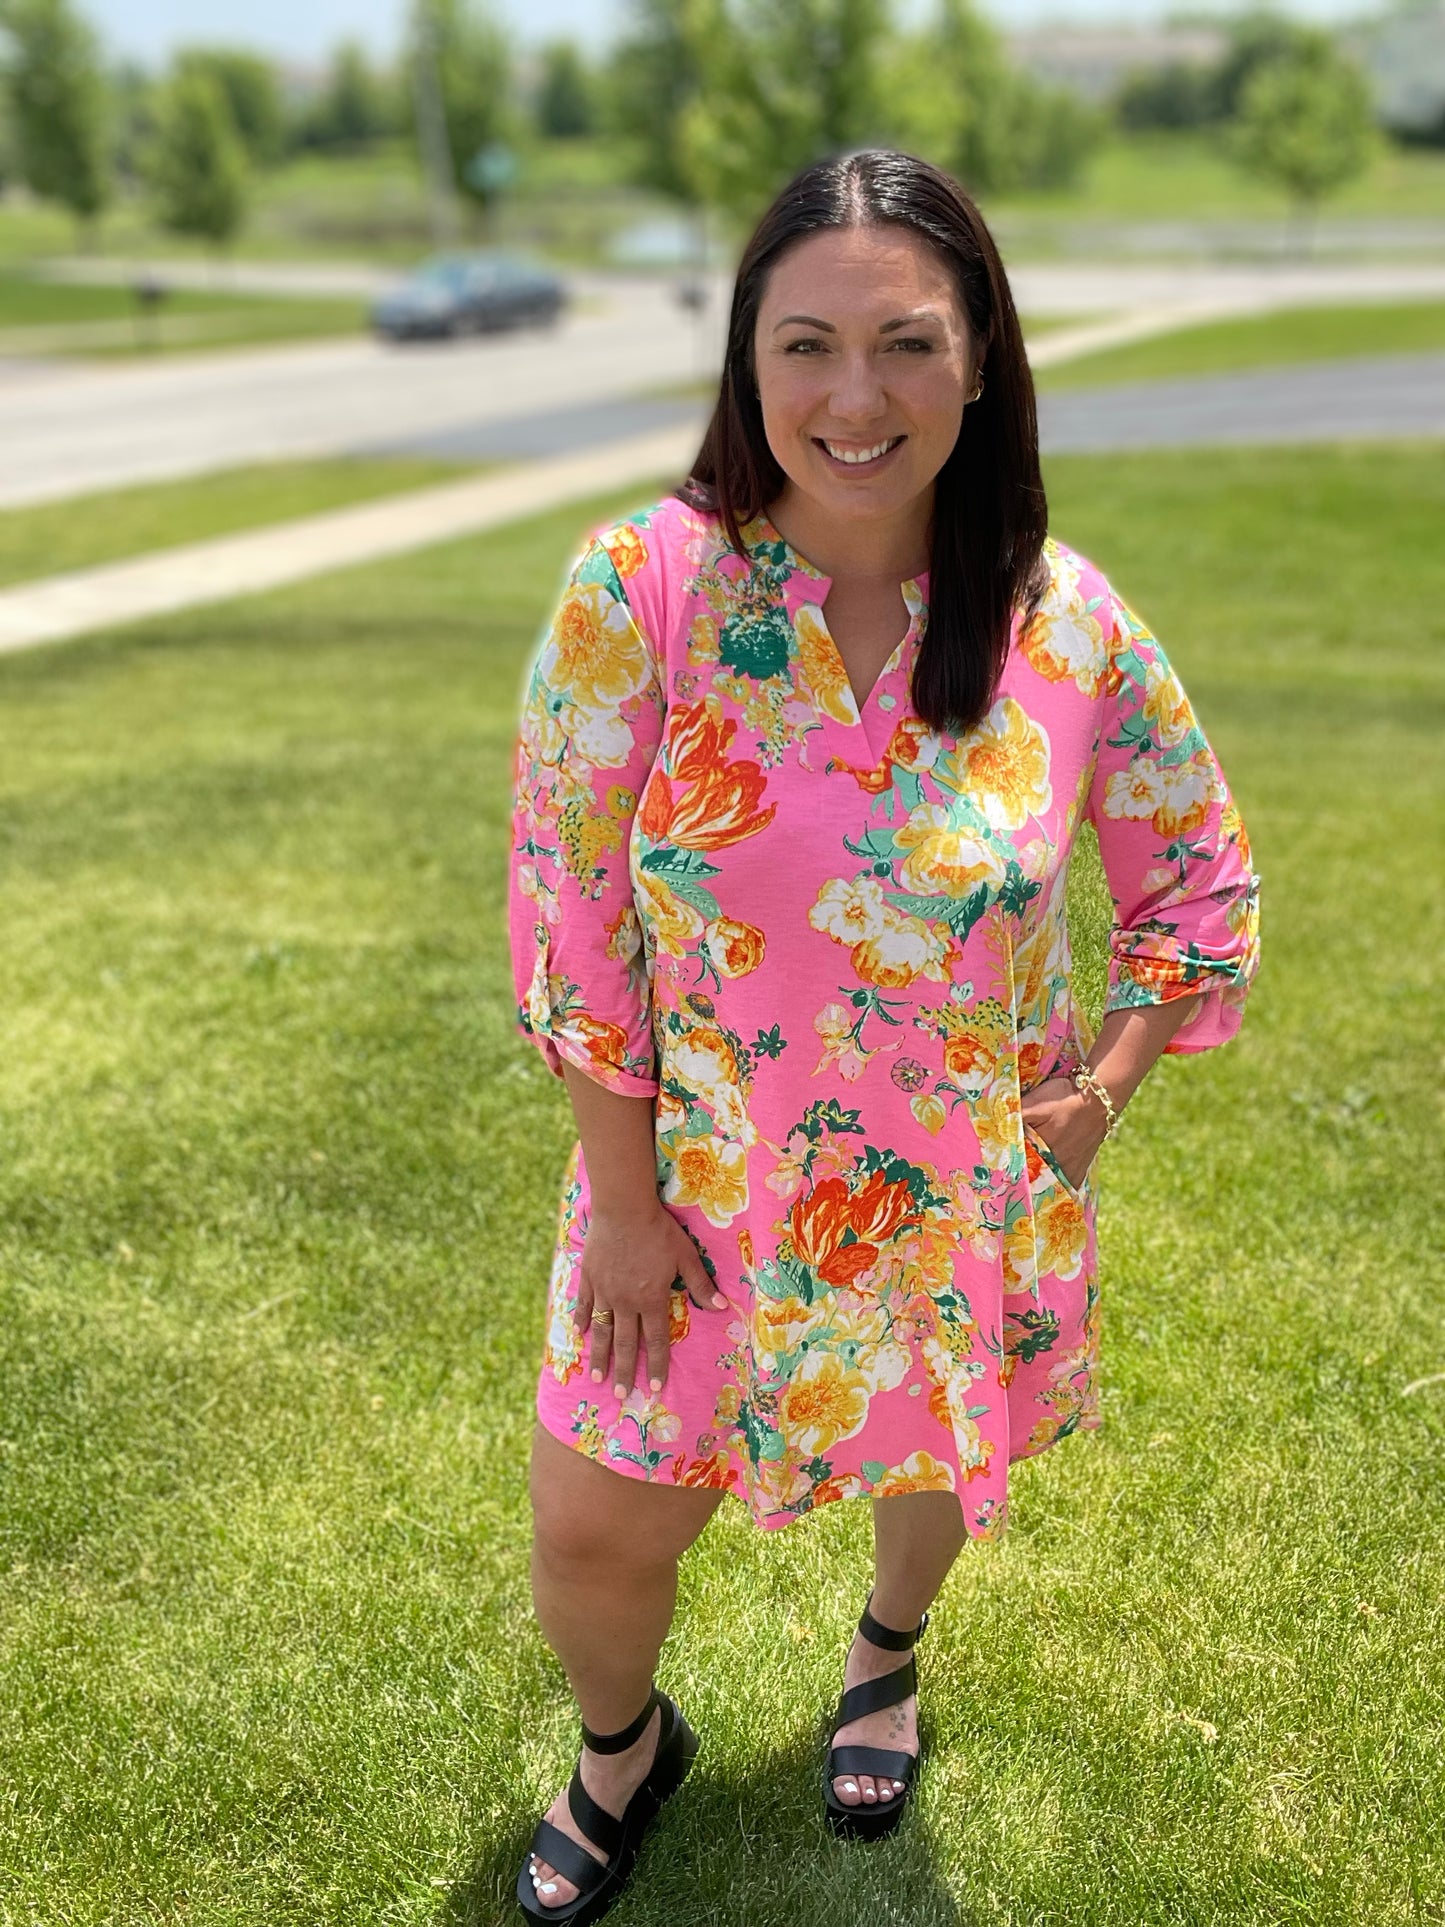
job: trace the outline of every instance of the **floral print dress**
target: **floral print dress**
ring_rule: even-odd
[[[1092,1039],[1073,997],[1064,892],[1078,822],[1094,823],[1113,902],[1108,1009],[1194,998],[1169,1051],[1201,1051],[1233,1036],[1257,961],[1257,878],[1228,785],[1159,644],[1088,559],[1049,537],[1050,590],[1026,629],[1016,614],[1008,660],[988,716],[964,736],[932,732],[910,707],[910,677],[927,616],[926,577],[902,585],[911,625],[860,710],[821,610],[831,584],[759,516],[737,554],[716,519],[671,499],[596,534],[578,560],[531,668],[517,745],[510,925],[520,1025],[559,1076],[564,1058],[613,1091],[654,1099],[658,1186],[730,1307],[702,1312],[674,1285],[669,1373],[661,1393],[592,1383],[573,1316],[590,1205],[584,1156],[574,1144],[562,1184],[535,1409],[549,1432],[623,1476],[730,1491],[769,1529],[849,1495],[953,1492],[973,1537],[1004,1529],[1009,1463],[1099,1422],[1094,1170],[1073,1187],[1021,1122],[1021,1093],[1082,1057]]]

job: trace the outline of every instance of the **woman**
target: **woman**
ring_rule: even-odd
[[[1002,264],[977,210],[950,179],[910,156],[876,151],[818,164],[785,188],[753,236],[738,271],[720,399],[692,476],[676,496],[598,533],[579,560],[532,671],[519,746],[511,921],[521,1024],[570,1091],[581,1141],[565,1174],[532,1461],[536,1612],[580,1702],[585,1747],[573,1781],[539,1826],[517,1884],[532,1918],[593,1921],[621,1891],[644,1827],[687,1770],[698,1741],[652,1675],[674,1606],[677,1560],[730,1492],[768,1529],[855,1494],[873,1498],[876,1575],[846,1667],[822,1797],[839,1831],[874,1836],[899,1819],[917,1758],[912,1642],[961,1545],[1004,1528],[1008,1463],[1098,1422],[1094,1155],[1158,1054],[1211,1048],[1234,1034],[1257,959],[1257,893],[1243,823],[1163,650],[1090,561],[1047,533],[1031,379]],[[1081,816],[1093,822],[1115,906],[1106,1017],[1092,1040],[1071,997],[1066,870]]]

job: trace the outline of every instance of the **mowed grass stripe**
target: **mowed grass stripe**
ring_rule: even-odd
[[[0,662],[9,731],[0,824],[9,993],[0,1008],[0,1553],[7,1796],[0,1813],[0,1920],[499,1923],[531,1826],[576,1757],[576,1716],[530,1615],[525,1461],[558,1178],[571,1135],[564,1094],[514,1034],[502,915],[510,753],[523,668],[586,513],[578,509],[289,592]],[[1237,792],[1264,879],[1264,965],[1238,1042],[1157,1067],[1104,1153],[1105,1427],[1016,1470],[1011,1534],[960,1558],[919,1655],[928,1758],[915,1820],[876,1854],[830,1840],[817,1810],[824,1727],[868,1580],[868,1508],[844,1503],[765,1541],[730,1502],[684,1566],[678,1620],[659,1673],[705,1738],[698,1768],[649,1845],[617,1925],[902,1923],[1419,1922],[1441,1893],[1442,1387],[1401,1388],[1445,1365],[1433,1220],[1440,1191],[1437,855],[1445,452],[1415,446],[1055,459],[1047,466],[1054,531],[1095,559],[1166,643]],[[1097,1009],[1104,904],[1087,850],[1073,880],[1081,974]]]
[[[1205,376],[1312,361],[1445,351],[1445,301],[1420,301],[1407,303],[1293,308],[1188,327],[1135,343],[1087,354],[1037,371],[1037,384],[1042,391],[1145,380]]]
[[[262,527],[483,472],[490,464],[462,464],[429,458],[337,458],[249,465],[201,476],[104,492],[0,512],[0,588],[188,543]]]

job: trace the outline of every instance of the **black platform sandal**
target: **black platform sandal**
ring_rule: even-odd
[[[642,1712],[626,1727],[610,1735],[598,1735],[582,1724],[584,1745],[597,1753],[620,1752],[638,1741],[655,1707],[662,1706],[656,1750],[647,1776],[618,1819],[595,1802],[582,1783],[580,1758],[567,1789],[568,1807],[580,1830],[608,1856],[604,1865],[548,1819],[539,1821],[517,1879],[516,1898],[529,1921],[564,1923],[564,1927],[589,1927],[616,1902],[629,1879],[645,1831],[664,1802],[680,1786],[699,1748],[699,1741],[675,1703],[654,1684]],[[543,1905],[536,1896],[530,1867],[533,1856],[548,1863],[579,1890],[571,1901],[553,1907]]]
[[[898,1823],[909,1797],[919,1756],[901,1751],[861,1745],[832,1746],[828,1755],[823,1786],[827,1818],[834,1831],[845,1836],[872,1839],[890,1832]],[[905,1665],[881,1677],[859,1683],[842,1694],[833,1723],[833,1733],[853,1720],[900,1703],[917,1691],[916,1665],[912,1657]],[[904,1791],[876,1804],[844,1805],[832,1790],[835,1777],[861,1774],[902,1782]],[[859,1622],[859,1630],[871,1643],[890,1651],[910,1651],[929,1623],[927,1611],[913,1631],[898,1631],[884,1626],[871,1615],[871,1591]]]

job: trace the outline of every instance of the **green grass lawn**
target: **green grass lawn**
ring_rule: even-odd
[[[1036,380],[1042,389],[1231,372],[1237,370],[1318,360],[1445,350],[1445,302],[1421,302],[1408,304],[1302,308],[1205,324],[1039,369]]]
[[[0,659],[7,742],[0,806],[7,977],[0,1017],[0,1707],[5,1708],[0,1920],[48,1927],[498,1923],[535,1818],[572,1767],[577,1719],[530,1614],[525,1466],[557,1183],[570,1135],[564,1093],[514,1032],[502,913],[510,748],[524,662],[584,515],[573,509],[510,530],[130,632]],[[1264,962],[1240,1039],[1215,1054],[1160,1062],[1103,1157],[1105,1425],[1016,1470],[1010,1534],[962,1554],[919,1653],[926,1757],[916,1813],[877,1851],[832,1841],[817,1809],[824,1731],[868,1578],[869,1509],[844,1503],[765,1539],[730,1502],[684,1566],[678,1621],[659,1673],[704,1737],[698,1768],[650,1841],[617,1927],[1303,1927],[1438,1923],[1445,1882],[1441,1645],[1445,1638],[1445,1383],[1403,1388],[1445,1368],[1436,1232],[1442,1185],[1438,849],[1445,448],[1378,446],[1053,459],[1047,467],[1054,531],[1094,558],[1165,641],[1237,792],[1263,878]],[[1098,999],[1098,875],[1085,852],[1075,876],[1082,977]]]
[[[50,282],[18,273],[0,273],[0,355],[16,352],[73,353],[88,355],[139,355],[358,333],[366,328],[366,306],[355,300],[250,297],[224,291],[172,291],[154,313],[142,317],[130,287]]]
[[[135,487],[0,512],[0,587],[156,550],[268,525],[478,473],[487,465],[388,456],[384,458],[339,458],[249,466],[198,477]]]
[[[1218,139],[1209,133],[1138,133],[1110,135],[1093,153],[1077,189],[990,200],[985,209],[989,217],[1064,215],[1116,220],[1164,221],[1283,217],[1284,201],[1279,190],[1247,173],[1231,160]],[[1437,149],[1384,145],[1364,173],[1321,204],[1322,217],[1440,218],[1445,202],[1445,154]]]

